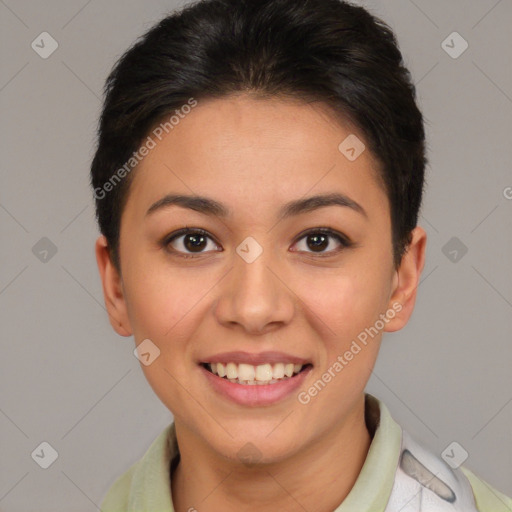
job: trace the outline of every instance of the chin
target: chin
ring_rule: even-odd
[[[267,430],[252,431],[252,429],[248,429],[242,434],[231,439],[224,443],[215,443],[211,445],[216,451],[225,457],[235,462],[241,463],[247,467],[261,467],[262,464],[268,464],[277,463],[291,456],[297,449],[296,443],[289,443],[294,438],[293,434],[285,431],[278,433],[274,432],[268,436],[266,432],[271,432],[275,425]],[[296,436],[301,437],[298,431]]]

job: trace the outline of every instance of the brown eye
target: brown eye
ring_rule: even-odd
[[[180,256],[187,257],[193,257],[194,254],[200,255],[211,251],[205,250],[209,247],[208,242],[211,241],[210,246],[212,250],[216,250],[217,246],[211,237],[206,231],[199,229],[184,228],[166,238],[163,243],[166,249]]]
[[[328,247],[329,243],[329,236],[319,233],[321,234],[313,234],[307,235],[306,240],[306,244],[315,252],[319,252],[323,251]]]
[[[207,245],[206,240],[207,240],[205,236],[200,234],[187,234],[183,236],[183,244],[186,249],[195,252],[200,252]]]
[[[310,231],[301,237],[297,243],[304,241],[302,247],[296,250],[306,252],[317,253],[320,255],[328,255],[339,252],[342,249],[351,245],[351,244],[346,238],[334,231],[324,228],[319,228]]]

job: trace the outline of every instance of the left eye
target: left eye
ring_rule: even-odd
[[[304,251],[308,253],[307,248],[312,248],[312,252],[321,254],[338,252],[342,248],[350,246],[350,242],[339,234],[329,229],[317,229],[307,233],[298,240],[297,245],[303,240],[305,241],[306,250]],[[326,251],[325,249],[331,245],[330,240],[334,240],[338,243],[339,249],[333,249]]]

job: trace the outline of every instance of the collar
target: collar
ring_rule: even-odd
[[[366,459],[355,484],[343,502],[334,512],[360,512],[365,509],[375,512],[383,512],[390,497],[399,461],[402,437],[402,429],[392,418],[386,406],[372,395],[365,393],[365,420],[372,439]],[[153,442],[138,463],[134,467],[129,494],[127,512],[139,512],[143,510],[163,512],[175,512],[172,503],[170,480],[170,465],[179,455],[174,422],[171,422]]]

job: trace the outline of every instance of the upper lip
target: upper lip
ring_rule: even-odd
[[[205,363],[227,363],[232,362],[238,364],[249,364],[255,366],[267,363],[271,364],[280,363],[286,364],[287,363],[300,364],[305,365],[310,363],[309,361],[303,358],[282,352],[272,351],[268,351],[257,353],[251,353],[240,351],[229,352],[219,353],[205,358],[202,362]]]

